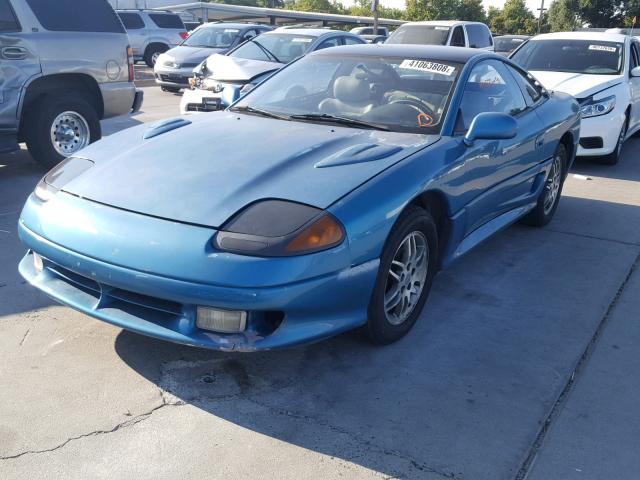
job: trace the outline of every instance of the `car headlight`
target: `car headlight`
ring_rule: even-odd
[[[94,165],[93,161],[81,158],[71,157],[64,160],[47,173],[40,181],[37,185],[34,191],[35,196],[40,200],[44,202],[48,201],[68,183],[86,171]]]
[[[272,257],[289,256],[306,254],[328,249],[339,245],[345,238],[344,229],[337,219],[327,212],[311,206],[284,200],[263,200],[247,207],[230,219],[215,236],[213,242],[216,248],[224,251],[241,254]]]
[[[582,105],[580,110],[582,118],[586,118],[604,115],[610,112],[614,109],[616,103],[616,99],[615,95],[613,95],[603,99],[597,100],[590,99],[586,104]]]

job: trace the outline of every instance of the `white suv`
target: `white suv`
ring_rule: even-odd
[[[576,155],[599,157],[603,163],[614,164],[618,162],[624,141],[640,129],[640,43],[637,38],[615,33],[589,32],[564,32],[536,36],[517,49],[509,58],[529,71],[546,89],[564,92],[572,95],[579,101],[582,116],[579,147]]]
[[[415,44],[438,45],[475,48],[494,51],[493,38],[489,29],[485,23],[460,21],[425,21],[421,22],[411,22],[402,25],[391,34],[385,43],[390,44]]]

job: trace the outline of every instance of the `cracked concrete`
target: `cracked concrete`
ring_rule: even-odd
[[[174,345],[127,333],[55,304],[24,284],[14,270],[23,250],[14,234],[21,202],[41,175],[24,152],[0,159],[0,222],[0,229],[14,233],[0,237],[0,267],[0,301],[0,348],[4,353],[0,368],[0,478],[5,479],[173,479],[178,478],[263,479],[470,479],[477,480],[576,478],[629,478],[639,467],[632,445],[638,445],[640,427],[635,420],[635,389],[620,384],[637,384],[636,331],[629,323],[639,306],[638,273],[628,274],[640,252],[640,169],[632,161],[640,142],[631,140],[621,165],[611,168],[581,162],[574,170],[593,179],[588,182],[569,177],[555,221],[542,231],[515,225],[437,277],[427,308],[412,334],[396,345],[375,349],[352,334],[293,350],[247,354],[223,354]],[[107,134],[129,124],[168,116],[177,110],[178,97],[147,88],[146,114],[105,124]],[[607,392],[616,392],[615,411],[609,411]],[[603,448],[599,431],[617,450]],[[625,467],[617,476],[615,459]]]

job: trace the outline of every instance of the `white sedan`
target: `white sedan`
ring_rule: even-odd
[[[536,36],[527,42],[511,55],[511,59],[529,71],[546,89],[568,93],[574,96],[580,104],[582,117],[578,155],[600,157],[604,163],[613,164],[618,162],[624,141],[640,128],[640,42],[636,38],[620,34],[595,32],[563,32]]]

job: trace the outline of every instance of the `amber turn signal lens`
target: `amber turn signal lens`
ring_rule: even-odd
[[[307,251],[312,251],[325,248],[339,244],[343,240],[344,234],[343,230],[336,220],[329,215],[325,215],[306,228],[291,241],[286,247],[286,251],[293,253],[295,252],[300,253]]]

